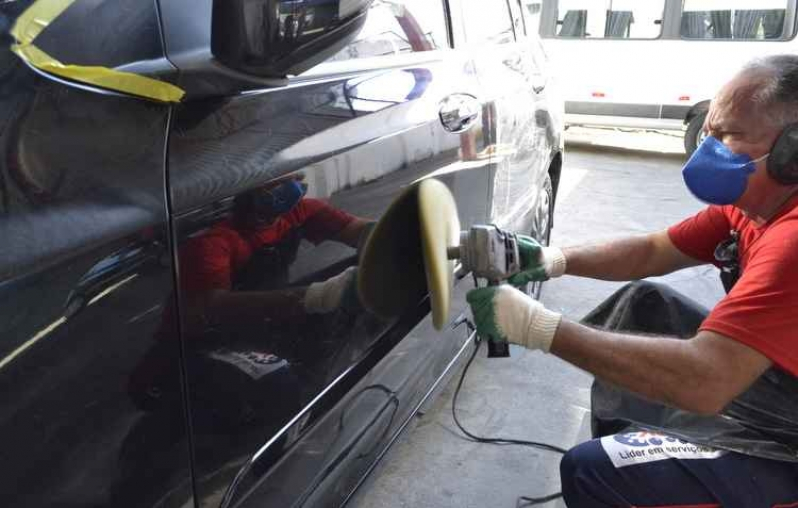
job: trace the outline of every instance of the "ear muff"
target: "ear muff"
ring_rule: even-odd
[[[782,132],[772,148],[766,164],[769,175],[778,182],[784,185],[791,185],[798,184],[798,123],[788,125]]]

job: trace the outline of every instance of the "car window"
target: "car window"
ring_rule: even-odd
[[[462,8],[463,12],[462,21],[466,39],[469,44],[478,44],[489,43],[500,44],[513,42],[514,38],[512,20],[506,0],[462,0]]]
[[[325,75],[371,69],[375,67],[384,67],[388,58],[388,65],[398,65],[416,63],[419,57],[434,51],[450,49],[449,38],[443,0],[407,0],[403,1],[383,0],[375,0],[369,8],[365,24],[354,40],[337,53],[320,64],[302,74],[298,79],[312,79],[321,75]]]
[[[391,56],[410,53],[443,49],[448,47],[448,41],[444,10],[442,2],[433,0],[408,0],[401,2],[377,0],[370,7],[365,25],[356,39],[328,61],[342,61],[354,59]]]
[[[654,39],[660,37],[665,0],[560,0],[557,5],[557,36],[565,38],[601,38],[624,39]]]
[[[719,39],[760,40],[781,39],[784,35],[784,22],[789,0],[755,0],[739,1],[730,6],[727,1],[713,0],[684,0],[683,5],[681,23],[681,37],[689,39]]]
[[[527,29],[527,33],[538,33],[540,25],[540,20],[542,8],[542,0],[520,0],[520,2],[523,6]]]

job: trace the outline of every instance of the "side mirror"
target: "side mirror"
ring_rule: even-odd
[[[288,75],[295,75],[307,70],[340,51],[353,39],[364,25],[371,0],[213,0],[211,35],[211,51],[215,59],[228,68],[247,75],[265,78],[282,78]]]
[[[353,40],[364,25],[373,0],[161,0],[160,4],[166,54],[161,62],[163,68],[151,69],[153,62],[137,63],[138,67],[122,70],[175,77],[176,84],[186,92],[186,99],[221,97],[259,88],[285,86],[287,76],[299,74],[336,54]]]

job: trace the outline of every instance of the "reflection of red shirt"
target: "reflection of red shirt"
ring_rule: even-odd
[[[738,231],[740,236],[739,248],[742,276],[733,289],[712,311],[700,328],[722,334],[749,346],[766,356],[778,366],[798,377],[798,198],[794,198],[768,223],[759,227],[732,206],[711,206],[698,214],[670,228],[668,232],[671,240],[678,249],[694,259],[714,263],[714,250],[718,243],[729,238],[731,229]]]
[[[277,244],[296,228],[304,226],[304,237],[315,244],[319,243],[337,234],[355,218],[350,215],[332,207],[324,201],[308,198],[303,200],[289,212],[281,216],[273,223],[257,231],[244,232],[234,229],[231,221],[227,220],[215,225],[208,231],[197,237],[190,239],[181,249],[181,286],[185,292],[200,292],[215,289],[231,289],[233,275],[245,265],[255,250],[265,245]]]

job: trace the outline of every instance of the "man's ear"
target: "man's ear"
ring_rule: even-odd
[[[766,163],[769,176],[782,185],[793,185],[798,184],[798,123],[794,123],[789,125],[784,129],[775,142]]]

